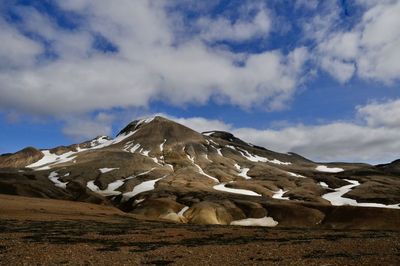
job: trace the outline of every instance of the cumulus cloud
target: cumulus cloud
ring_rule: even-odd
[[[366,121],[369,126],[374,127],[383,127],[396,128],[400,128],[400,100],[391,100],[384,103],[375,102],[365,106],[361,106],[357,107],[358,114],[362,116]]]
[[[321,68],[326,71],[342,83],[347,81],[355,75],[363,79],[371,79],[390,84],[400,79],[400,36],[400,18],[398,15],[400,11],[400,1],[358,1],[358,3],[366,9],[359,22],[352,26],[349,31],[344,31],[338,27],[342,19],[339,15],[341,11],[337,4],[326,10],[326,19],[323,21],[323,15],[318,14],[313,19],[313,23],[305,23],[304,28],[308,35],[315,39],[317,43],[317,47],[314,55]]]
[[[112,132],[112,123],[115,118],[115,116],[104,113],[100,113],[93,117],[80,117],[66,118],[66,122],[62,130],[65,135],[77,141],[81,141],[91,139],[97,136],[102,135],[110,136]]]
[[[197,26],[199,29],[201,38],[208,41],[228,40],[233,41],[242,41],[261,36],[264,38],[268,35],[271,27],[271,21],[269,13],[266,7],[262,5],[247,5],[247,7],[238,19],[232,22],[229,18],[223,17],[212,18],[206,17],[201,17],[197,22]],[[249,13],[255,13],[254,15],[249,17]]]
[[[236,136],[251,143],[273,150],[281,152],[295,152],[301,155],[317,161],[348,161],[377,163],[388,162],[399,158],[400,154],[400,119],[400,100],[386,101],[388,102],[373,103],[357,107],[355,116],[353,121],[337,121],[319,125],[288,125],[278,129],[237,128],[220,120],[209,120],[202,118],[171,118],[178,122],[194,128],[200,128],[200,131],[218,129],[232,132]],[[359,120],[359,123],[353,122]],[[198,123],[193,121],[201,121]]]
[[[17,29],[13,28],[6,22],[1,18],[0,19],[1,45],[0,46],[0,71],[7,71],[8,69],[12,69],[16,67],[27,66],[32,66],[35,62],[35,57],[41,53],[43,49],[39,44],[28,38],[20,34]]]
[[[84,17],[83,24],[73,29],[62,28],[50,18],[32,8],[16,8],[22,19],[20,26],[27,31],[39,36],[51,44],[51,52],[55,53],[56,57],[34,65],[16,64],[15,68],[0,72],[0,103],[3,108],[14,108],[29,112],[59,116],[66,113],[84,113],[99,109],[140,107],[147,106],[151,100],[163,100],[177,105],[189,103],[198,103],[203,104],[212,99],[246,108],[262,106],[273,110],[283,108],[294,93],[303,69],[303,65],[307,58],[307,50],[303,47],[295,48],[287,54],[277,50],[268,50],[257,54],[232,52],[226,47],[212,47],[199,36],[191,36],[182,41],[175,37],[173,13],[169,14],[161,1],[122,1],[117,5],[109,1],[68,0],[59,2],[60,8]],[[216,34],[221,39],[231,39],[242,40],[268,32],[270,22],[265,10],[260,8],[253,19],[233,22],[225,29],[226,35]],[[116,48],[111,54],[96,50],[93,46],[96,35],[100,35]],[[0,37],[11,44],[10,37],[26,40],[27,44],[39,49],[42,43],[28,39],[14,28],[12,34]],[[17,55],[25,50],[33,50],[25,54],[23,52],[19,61],[28,61],[38,54],[38,49],[17,48],[13,50]],[[215,30],[215,23],[228,23],[228,17],[209,21],[208,33]]]

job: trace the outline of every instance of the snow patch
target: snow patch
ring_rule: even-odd
[[[207,153],[206,153],[203,155],[207,161],[212,162],[214,161],[210,160]]]
[[[76,156],[72,156],[78,152],[72,152],[72,151],[59,155],[51,153],[49,150],[44,150],[42,151],[41,151],[44,155],[40,160],[25,167],[29,168],[33,168],[36,170],[46,170],[50,169],[50,166],[52,166],[74,160]]]
[[[194,165],[198,168],[198,172],[203,175],[209,178],[218,183],[219,183],[219,180],[216,178],[204,172],[202,168],[198,165],[194,163]]]
[[[250,190],[243,189],[239,189],[226,187],[226,184],[228,183],[220,183],[222,184],[215,185],[213,188],[216,190],[230,193],[237,194],[252,196],[262,196],[262,195]],[[228,182],[231,183],[233,182]]]
[[[133,197],[143,192],[150,191],[155,189],[155,184],[160,180],[164,178],[163,176],[162,178],[154,179],[156,180],[145,181],[134,187],[134,189],[130,192],[128,192],[123,194],[123,200],[125,201],[132,197]]]
[[[155,169],[156,168],[153,168],[149,170],[134,176],[127,177],[125,180],[133,179],[134,178],[145,175],[149,173]]]
[[[99,169],[98,169],[102,174],[113,171],[113,170],[120,169],[118,168],[101,168]]]
[[[290,172],[287,172],[288,174],[292,176],[301,178],[305,178],[305,176],[298,174]]]
[[[186,206],[182,208],[177,214],[178,216],[183,217],[184,213],[189,209],[189,206]]]
[[[352,190],[352,188],[353,188],[360,185],[359,181],[354,180],[344,179],[346,181],[350,183],[352,183],[336,189],[334,190],[336,191],[322,195],[322,199],[323,198],[329,201],[330,201],[331,205],[336,206],[348,205],[362,207],[374,207],[383,208],[400,209],[400,203],[398,204],[387,205],[383,204],[375,203],[358,203],[355,199],[345,198],[342,196]],[[321,183],[324,183],[320,181],[321,187],[322,186],[323,186]],[[328,188],[330,187],[329,186],[325,184]]]
[[[100,136],[94,139],[90,142],[90,147],[92,148],[99,145],[103,144],[109,141],[108,137],[106,136]]]
[[[194,160],[193,156],[192,158],[189,154],[186,154],[187,158],[194,164],[195,164]]]
[[[103,148],[112,145],[116,144],[135,134],[137,130],[127,134],[123,134],[117,137],[113,140],[107,140],[102,137],[94,140],[98,142],[98,145],[88,148],[82,148],[84,149],[78,147],[76,152],[72,151],[64,153],[65,154],[57,155],[52,153],[48,150],[44,150],[40,151],[44,154],[44,157],[38,161],[25,167],[32,168],[35,170],[46,170],[51,168],[52,166],[71,161],[74,163],[75,162],[76,154],[86,151],[91,150]]]
[[[202,135],[209,136],[213,134],[214,133],[216,132],[213,131],[209,131],[211,132],[203,132]]]
[[[54,185],[60,188],[66,189],[66,185],[70,182],[62,182],[58,179],[60,178],[57,172],[55,171],[54,171],[50,173],[48,177],[50,181],[51,181],[55,184]]]
[[[219,183],[219,180],[216,178],[204,172],[202,168],[198,165],[195,162],[194,158],[187,154],[186,154],[188,158],[192,163],[197,168],[199,173],[209,178],[218,183]]]
[[[322,186],[321,187],[325,188],[329,188],[328,184],[327,184],[324,182],[320,182],[318,183]]]
[[[239,220],[233,221],[229,224],[231,225],[244,226],[259,226],[270,227],[274,227],[279,224],[277,223],[279,222],[275,221],[272,217],[268,217],[266,216],[262,218],[250,218]]]
[[[119,191],[115,191],[124,184],[124,180],[120,180],[122,179],[118,180],[117,180],[109,184],[108,185],[106,189],[102,190],[96,185],[93,183],[95,182],[94,180],[90,181],[87,183],[87,187],[94,192],[100,194],[104,196],[112,196],[119,195],[122,193]]]
[[[323,172],[336,173],[344,171],[344,169],[342,168],[331,168],[324,165],[318,165],[315,169],[318,171]]]
[[[241,153],[241,155],[247,159],[248,160],[254,162],[266,162],[281,165],[289,165],[292,163],[288,162],[283,162],[276,159],[271,160],[267,158],[257,155],[250,154],[248,151],[244,150],[240,150],[236,149],[237,151]]]
[[[164,146],[167,140],[168,139],[164,139],[164,140],[160,145],[160,152],[162,153],[164,149]]]
[[[246,179],[251,179],[251,177],[247,175],[247,174],[250,169],[251,168],[241,168],[240,165],[236,164],[234,165],[235,167],[239,172],[239,174],[238,175]]]
[[[276,191],[272,197],[272,198],[277,199],[286,200],[290,200],[290,198],[288,197],[283,197],[283,195],[287,192],[289,191],[285,191],[281,189],[277,191]]]

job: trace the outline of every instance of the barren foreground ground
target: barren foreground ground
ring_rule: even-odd
[[[133,216],[127,215],[111,207],[64,201],[59,201],[0,195],[0,265],[184,265],[395,265],[400,265],[400,231],[332,230],[319,230],[268,228],[251,228],[228,226],[210,226],[186,225],[139,220]]]

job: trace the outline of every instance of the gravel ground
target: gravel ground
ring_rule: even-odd
[[[179,224],[139,219],[135,216],[121,212],[114,207],[75,202],[0,195],[0,265],[174,265],[346,265],[400,265],[400,231],[380,230],[337,230],[307,229],[223,226]]]
[[[173,265],[379,265],[400,265],[400,232],[388,231],[366,231],[354,230],[350,231],[258,228],[250,228],[227,226],[201,226],[143,221],[130,218],[120,217],[117,223],[114,218],[113,223],[94,221],[42,221],[0,220],[0,265]]]

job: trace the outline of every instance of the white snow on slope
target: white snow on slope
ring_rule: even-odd
[[[140,144],[135,144],[134,146],[126,145],[124,149],[126,151],[131,152],[129,153],[134,153],[140,148]]]
[[[279,224],[277,223],[279,222],[275,221],[272,217],[268,217],[266,216],[262,218],[250,218],[239,220],[233,221],[229,224],[231,225],[246,226],[259,226],[270,227],[274,227]]]
[[[52,181],[55,185],[56,186],[61,188],[66,189],[66,185],[70,182],[62,182],[58,179],[61,177],[59,177],[57,172],[55,171],[54,171],[50,173],[48,177],[50,181]]]
[[[90,146],[90,147],[94,147],[105,143],[108,141],[109,141],[107,136],[100,136],[96,138],[91,141]]]
[[[76,156],[72,156],[78,152],[67,152],[61,155],[57,155],[52,153],[51,154],[49,150],[43,150],[41,151],[44,155],[40,160],[25,167],[30,168],[35,168],[35,170],[45,170],[50,169],[50,165],[51,166],[67,162],[74,160]]]
[[[154,117],[148,117],[150,118],[140,120],[138,123],[138,125],[143,123],[147,124],[154,120],[156,118]]]
[[[218,183],[219,183],[219,180],[216,178],[204,172],[202,168],[198,165],[195,163],[194,158],[187,154],[188,159],[192,162],[193,165],[197,168],[199,173],[209,178]]]
[[[305,178],[305,176],[298,174],[290,172],[287,172],[288,174],[292,176],[301,178]]]
[[[164,146],[167,140],[168,139],[164,139],[164,140],[160,145],[160,152],[162,153],[164,149]]]
[[[186,154],[187,158],[194,164],[195,164],[194,160],[193,156],[192,158],[189,154]]]
[[[189,206],[186,206],[182,208],[177,214],[178,216],[183,217],[184,213],[189,209]]]
[[[134,187],[134,188],[131,192],[127,192],[123,194],[123,197],[125,201],[132,197],[133,197],[143,192],[150,191],[155,189],[155,184],[164,177],[156,179],[155,180],[145,181]]]
[[[108,196],[119,195],[122,193],[119,191],[115,191],[124,184],[124,180],[117,180],[109,184],[108,185],[106,189],[102,190],[96,185],[94,183],[95,181],[93,180],[88,182],[87,183],[87,187],[94,192],[100,194],[104,196]]]
[[[128,134],[125,133],[118,136],[114,139],[113,140],[109,140],[101,144],[91,148],[87,149],[82,149],[78,151],[84,151],[94,149],[98,149],[106,147],[119,143],[133,135],[137,132],[138,132],[139,129],[134,131],[128,133]]]
[[[99,168],[101,169],[97,169],[102,173],[105,173],[115,170],[120,168]]]
[[[173,172],[174,170],[174,168],[172,164],[165,163],[165,165],[170,167]]]
[[[283,162],[276,159],[271,160],[267,158],[257,155],[250,154],[247,150],[240,150],[236,149],[239,153],[248,160],[254,162],[266,162],[281,165],[289,165],[292,163],[288,162]]]
[[[325,188],[329,188],[328,184],[327,184],[324,182],[320,182],[318,183],[322,186],[321,187]]]
[[[125,180],[133,179],[134,178],[145,175],[149,173],[155,169],[156,168],[151,168],[151,169],[142,173],[138,174],[134,176],[127,177]]]
[[[239,194],[253,196],[262,196],[262,195],[250,190],[244,189],[239,189],[226,187],[226,184],[228,183],[223,183],[216,185],[213,188],[216,190],[231,193],[235,194]],[[231,181],[230,183],[232,183]]]
[[[33,168],[35,170],[46,170],[51,168],[52,166],[71,161],[73,161],[78,153],[90,150],[98,149],[113,145],[118,143],[135,134],[138,131],[134,131],[127,134],[120,135],[113,140],[106,140],[102,139],[97,146],[92,147],[83,149],[78,147],[76,152],[71,151],[60,155],[53,154],[48,150],[44,150],[40,151],[44,154],[44,157],[38,161],[25,167],[29,168]]]
[[[324,165],[318,165],[315,169],[318,171],[323,172],[336,173],[344,171],[344,169],[342,168],[331,168]]]
[[[209,131],[211,132],[203,132],[202,134],[206,136],[210,136],[212,134],[216,132],[213,131]]]
[[[272,198],[284,200],[290,200],[290,198],[288,197],[283,197],[283,195],[287,192],[289,191],[284,191],[281,189],[277,191],[276,191],[272,197]]]
[[[239,172],[239,174],[238,175],[246,179],[251,179],[251,177],[247,175],[247,174],[250,169],[248,168],[241,168],[240,165],[236,164],[234,165],[235,167]]]
[[[198,172],[203,175],[209,178],[218,183],[219,183],[219,180],[216,178],[204,172],[202,168],[198,165],[194,163],[194,165],[198,168]]]
[[[214,161],[210,160],[207,153],[206,153],[203,155],[207,161],[212,162]]]
[[[138,153],[151,159],[157,164],[162,166],[157,157],[153,157],[149,156],[150,150],[146,150],[143,148],[141,148],[140,144],[136,143],[138,144],[133,145],[133,141],[130,141],[132,142],[128,142],[124,147],[124,150],[127,152],[134,153],[138,152]],[[162,149],[162,147],[161,147],[163,144],[164,143],[160,144],[160,149]],[[139,149],[140,147],[140,151]]]
[[[383,208],[400,209],[400,203],[398,204],[388,205],[376,203],[358,203],[356,200],[342,197],[345,194],[352,190],[352,188],[357,186],[361,184],[357,181],[355,180],[343,179],[346,181],[350,183],[352,183],[336,189],[335,188],[335,192],[332,192],[322,195],[322,199],[323,198],[331,202],[332,205],[337,206],[348,205],[362,207],[376,207]],[[322,182],[319,183],[323,186],[321,183],[324,183]]]

